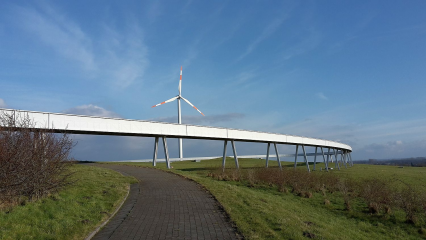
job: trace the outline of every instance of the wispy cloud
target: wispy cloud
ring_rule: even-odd
[[[391,149],[393,147],[393,154],[398,152],[395,150],[401,149],[400,156],[416,156],[411,154],[410,151],[421,153],[425,148],[414,149],[407,143],[421,141],[422,137],[418,134],[426,133],[425,119],[376,121],[354,122],[349,119],[362,106],[354,107],[347,106],[343,109],[335,109],[311,116],[309,119],[301,120],[299,119],[293,122],[284,124],[280,123],[275,126],[269,126],[268,131],[270,131],[309,137],[314,137],[342,142],[351,145],[354,151],[354,155],[358,158],[391,156],[390,153],[382,153],[388,155],[381,155],[379,148]],[[402,143],[404,147],[398,146]],[[373,154],[372,149],[375,149]]]
[[[250,80],[253,80],[257,76],[255,72],[257,72],[254,70],[247,70],[249,71],[244,71],[239,73],[231,80],[226,88],[227,89],[233,89],[236,87],[240,87],[244,86],[246,87],[254,83]]]
[[[396,139],[401,140],[412,139],[420,133],[426,133],[425,119],[382,121],[374,121],[359,123],[348,121],[348,116],[351,116],[355,110],[348,106],[347,109],[336,109],[312,116],[311,118],[303,120],[304,121],[298,120],[293,123],[288,123],[281,127],[279,131],[298,135],[302,134],[306,134],[306,136],[317,136],[332,140],[345,140],[345,141],[356,138],[362,144],[366,144],[374,142],[379,142],[385,139]]]
[[[245,116],[244,114],[238,113],[228,113],[226,114],[209,115],[203,116],[182,116],[182,122],[185,124],[192,124],[196,125],[201,124],[215,124],[221,122],[228,122],[233,121],[244,118]],[[154,121],[166,122],[175,123],[177,122],[177,117],[164,117],[160,118],[152,119]]]
[[[134,81],[142,79],[145,71],[149,64],[148,55],[148,49],[143,40],[143,33],[139,25],[134,22],[129,25],[124,34],[117,30],[105,25],[105,39],[103,42],[103,49],[105,52],[101,52],[99,63],[104,70],[101,75],[106,79],[111,78],[114,86],[123,89],[131,85]]]
[[[368,124],[363,124],[365,125],[360,126],[359,133],[364,136],[364,140],[368,140],[368,142],[374,141],[379,139],[400,138],[408,138],[410,139],[422,133],[426,133],[426,127],[424,124],[426,121],[426,119],[417,119],[394,121],[379,121]]]
[[[372,12],[367,13],[369,14],[364,15],[360,15],[361,18],[359,20],[355,25],[349,28],[347,28],[347,31],[345,35],[339,37],[334,37],[334,40],[337,39],[337,42],[333,43],[330,47],[329,49],[329,53],[334,53],[339,51],[346,45],[350,42],[359,38],[359,37],[363,32],[370,24],[373,21],[377,14]]]
[[[419,139],[421,140],[409,141],[403,141],[399,140],[380,143],[375,143],[369,144],[357,150],[359,155],[364,156],[362,159],[373,158],[398,158],[405,157],[403,158],[410,157],[424,157],[424,150],[426,147],[426,139]]]
[[[186,67],[190,66],[193,60],[195,60],[198,56],[198,52],[197,47],[198,43],[197,41],[192,44],[188,51],[188,53],[183,61],[183,63],[182,65]]]
[[[237,60],[238,61],[242,60],[244,58],[255,50],[258,45],[263,41],[268,38],[279,29],[279,28],[282,24],[286,18],[285,15],[284,17],[280,17],[273,20],[263,31],[255,40],[250,43],[246,50]]]
[[[328,98],[323,94],[325,93],[319,92],[315,94],[318,98],[324,100],[328,100]]]
[[[294,45],[290,46],[286,49],[284,50],[283,54],[283,58],[284,60],[288,60],[296,56],[304,54],[316,48],[321,42],[322,37],[320,33],[316,31],[314,27],[310,27],[307,31],[306,35],[304,35],[305,37],[299,41]]]
[[[90,104],[88,105],[84,105],[71,108],[64,111],[63,112],[68,114],[85,115],[90,116],[109,117],[116,118],[120,117],[120,115],[112,111],[107,110],[101,107],[94,105]]]
[[[78,25],[67,19],[62,15],[59,14],[49,6],[45,5],[40,10],[32,9],[34,8],[15,7],[16,14],[20,20],[20,24],[24,29],[37,37],[41,41],[55,50],[60,55],[78,62],[83,65],[83,67],[90,70],[96,67],[94,60],[94,56],[92,52],[92,42],[81,29]]]
[[[142,79],[145,70],[149,63],[147,56],[148,52],[143,40],[143,32],[135,21],[131,21],[123,28],[119,30],[115,29],[104,23],[104,32],[99,38],[95,38],[71,19],[52,6],[44,4],[36,8],[14,7],[15,15],[18,19],[18,26],[47,46],[64,58],[78,63],[87,74],[94,80],[101,79],[100,84],[105,84],[114,89],[122,89],[126,88],[136,81]]]
[[[162,6],[161,1],[152,1],[148,6],[147,8],[146,15],[147,16],[150,23],[154,23],[162,14]]]
[[[384,143],[374,143],[366,146],[361,149],[369,153],[386,151],[395,152],[402,152],[405,146],[404,147],[405,144],[400,140],[396,141],[392,141]]]

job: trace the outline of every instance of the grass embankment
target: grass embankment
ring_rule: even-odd
[[[314,192],[310,198],[304,198],[290,192],[280,192],[278,187],[273,185],[251,185],[244,181],[222,181],[207,176],[221,167],[221,159],[198,162],[173,162],[171,171],[194,180],[203,185],[218,199],[244,236],[248,239],[305,239],[311,237],[319,239],[417,239],[426,238],[426,232],[424,224],[424,219],[420,219],[417,224],[407,223],[404,212],[393,208],[391,214],[369,214],[367,204],[358,199],[352,200],[352,210],[346,210],[344,200],[341,193],[322,193]],[[397,179],[401,181],[392,181],[393,185],[403,182],[413,185],[419,190],[426,190],[426,168],[417,168],[409,167],[401,168],[390,166],[354,165],[354,167],[330,172],[316,171],[310,174],[327,174],[336,176],[343,179],[369,179],[373,178],[386,179]],[[240,159],[241,170],[245,171],[254,167],[263,168],[265,161],[257,159]],[[151,167],[151,163],[128,163],[128,165]],[[227,168],[235,168],[233,159],[227,159]],[[294,164],[285,162],[284,167],[291,169]],[[158,168],[166,170],[165,164],[159,163]],[[324,164],[318,164],[317,169],[324,168]],[[270,162],[270,166],[277,166],[276,162]],[[305,165],[297,168],[306,169]],[[330,204],[325,204],[326,199]]]
[[[125,196],[128,190],[129,183],[137,181],[133,178],[129,177],[125,177],[114,171],[106,169],[81,165],[73,165],[70,170],[75,172],[71,178],[75,183],[64,188],[57,193],[45,198],[19,206],[0,212],[0,239],[83,239],[106,219],[108,218]]]

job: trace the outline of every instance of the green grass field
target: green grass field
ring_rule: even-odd
[[[304,198],[288,192],[279,192],[275,186],[250,186],[244,182],[232,181],[219,181],[207,176],[211,172],[221,167],[221,159],[215,159],[201,162],[172,162],[172,172],[194,180],[203,185],[217,198],[243,235],[248,239],[305,239],[311,237],[319,239],[426,239],[426,228],[424,219],[415,224],[406,223],[404,212],[395,210],[390,214],[373,215],[368,213],[366,204],[359,201],[353,201],[353,210],[349,211],[345,210],[342,196],[338,193],[324,195],[316,192],[311,198]],[[318,171],[324,164],[317,164],[317,171],[310,174],[333,174],[342,178],[363,179],[377,178],[384,179],[397,179],[402,181],[393,181],[394,184],[405,183],[413,185],[418,189],[425,189],[426,177],[426,168],[407,167],[401,168],[390,166],[356,165],[348,169],[334,170],[332,172]],[[253,159],[240,159],[240,166],[242,170],[253,168],[264,168],[265,160]],[[151,167],[152,163],[126,163],[130,165],[134,165],[146,167]],[[235,168],[233,159],[228,158],[227,163],[227,168]],[[164,163],[158,163],[157,168],[168,171]],[[286,162],[284,168],[293,168],[293,163]],[[271,167],[277,166],[277,162],[273,161],[269,163]],[[323,204],[326,199],[331,203],[327,205]],[[305,165],[297,168],[306,169]]]
[[[10,211],[0,211],[0,239],[83,239],[106,219],[115,209],[125,196],[130,182],[136,182],[135,178],[125,177],[114,171],[106,169],[81,165],[73,165],[70,169],[76,173],[71,178],[77,182],[59,191],[60,192],[34,202],[29,202],[22,206],[15,206]]]

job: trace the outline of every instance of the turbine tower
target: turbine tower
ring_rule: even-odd
[[[179,88],[178,86],[179,94],[177,96],[165,101],[151,107],[153,108],[169,102],[171,102],[177,99],[178,105],[178,124],[181,124],[181,104],[180,100],[182,99],[204,116],[204,114],[190,102],[181,95],[182,76],[182,65],[181,68],[180,73]],[[181,161],[183,157],[182,141],[182,138],[179,138],[179,142],[178,140],[179,146],[179,157]]]

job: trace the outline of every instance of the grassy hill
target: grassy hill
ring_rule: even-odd
[[[273,179],[274,175],[280,174],[276,162],[270,162],[271,171],[263,171],[266,161],[257,159],[240,159],[241,171],[235,171],[234,159],[228,159],[226,173],[221,172],[221,159],[215,159],[201,162],[173,162],[171,171],[196,181],[206,187],[219,201],[243,235],[248,239],[304,239],[308,238],[325,239],[420,239],[426,238],[425,210],[421,202],[414,217],[414,222],[407,221],[406,212],[399,208],[379,208],[378,212],[371,212],[371,207],[365,199],[355,194],[355,190],[365,195],[365,190],[371,185],[377,187],[375,183],[385,184],[383,188],[398,191],[408,189],[413,193],[420,194],[426,191],[426,168],[365,165],[356,165],[348,169],[334,170],[330,172],[320,171],[315,171],[310,174],[306,173],[306,166],[299,164],[298,168],[302,170],[297,176],[293,168],[293,163],[285,163],[283,175],[300,179],[294,183],[281,187],[276,184],[256,180],[254,176]],[[315,184],[323,181],[328,181],[335,189],[320,186],[315,191]],[[312,191],[308,188],[296,191],[294,184],[307,184],[314,187]],[[151,167],[151,163],[129,163],[136,166]],[[157,168],[168,171],[164,164],[159,163]],[[317,164],[317,170],[325,167],[321,164]],[[371,195],[382,189],[372,190]],[[351,204],[347,208],[346,202]],[[414,195],[407,191],[409,196]]]
[[[75,165],[70,168],[74,173],[71,180],[75,183],[66,187],[57,193],[36,201],[30,202],[24,202],[10,209],[4,209],[0,211],[0,239],[83,239],[105,220],[106,220],[124,198],[128,189],[129,183],[137,182],[135,178],[122,176],[120,173],[107,169],[81,165]]]

